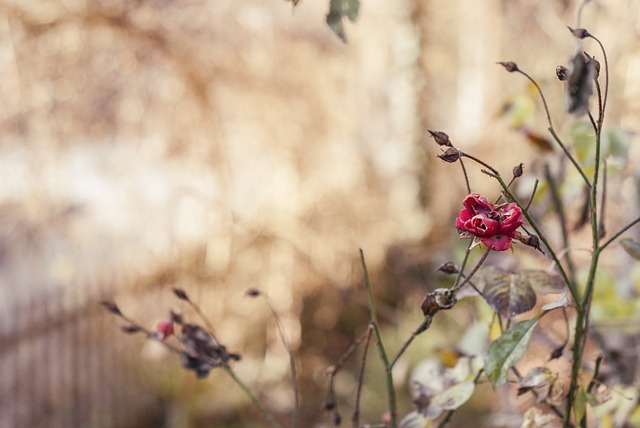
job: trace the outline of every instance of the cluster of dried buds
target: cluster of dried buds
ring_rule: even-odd
[[[123,314],[123,313],[114,301],[102,301],[101,303],[108,311],[124,320],[126,324],[121,327],[122,331],[129,334],[142,333],[150,339],[159,341],[171,351],[180,355],[184,368],[195,372],[198,378],[207,377],[211,370],[217,367],[228,367],[230,362],[240,360],[240,355],[228,352],[225,346],[219,343],[211,328],[205,328],[195,323],[187,323],[181,315],[171,310],[168,317],[162,321],[152,330],[147,329]],[[174,294],[181,300],[185,301],[195,308],[198,313],[202,316],[198,307],[191,301],[183,290],[174,288]],[[177,338],[177,344],[172,343],[171,337]],[[176,326],[180,327],[180,335],[176,334]],[[209,324],[205,318],[205,324]]]

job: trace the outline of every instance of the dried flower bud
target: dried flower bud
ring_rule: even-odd
[[[176,324],[181,324],[184,322],[182,314],[176,312],[172,310],[170,312],[170,319]]]
[[[575,29],[570,28],[572,27],[567,27],[573,35],[575,37],[579,39],[583,39],[591,36],[589,32],[585,29],[581,28]]]
[[[449,136],[445,133],[440,131],[436,131],[428,130],[428,131],[434,139],[437,144],[441,146],[445,146],[452,147],[452,143],[450,141]]]
[[[519,177],[523,175],[523,168],[524,164],[522,163],[521,163],[520,164],[514,167],[513,170],[513,177]]]
[[[439,288],[426,295],[421,307],[424,317],[431,317],[441,310],[451,309],[456,302],[456,297],[448,288]]]
[[[459,273],[459,269],[457,267],[453,262],[449,261],[444,263],[436,269],[436,270],[449,275],[455,274]]]
[[[336,426],[338,426],[341,424],[342,420],[342,419],[341,415],[337,412],[335,412],[334,415],[333,421]]]
[[[569,77],[569,72],[568,68],[562,65],[558,65],[556,69],[556,75],[560,81],[566,81]]]
[[[121,327],[121,329],[124,333],[129,334],[134,334],[139,332],[142,331],[141,327],[131,324],[129,325],[125,325]]]
[[[335,407],[335,400],[334,402],[332,398],[331,400],[329,400],[325,401],[324,406],[324,410],[329,411],[333,410]]]
[[[519,71],[519,69],[516,63],[512,62],[498,62],[497,64],[501,65],[509,72],[514,72]]]
[[[460,151],[456,149],[451,147],[438,156],[440,159],[448,163],[455,163],[461,157],[461,153]]]
[[[103,306],[110,312],[116,315],[121,316],[122,316],[122,313],[118,307],[115,302],[111,301],[103,300],[105,301],[98,302]]]
[[[554,349],[550,356],[549,360],[554,360],[559,358],[563,355],[564,351],[564,345],[561,345],[561,346]]]
[[[177,297],[182,300],[187,301],[189,301],[189,299],[185,291],[181,289],[177,288],[173,288],[173,291],[176,296]]]
[[[259,290],[255,289],[252,288],[252,289],[247,290],[246,295],[250,297],[257,297],[261,295],[262,294]]]

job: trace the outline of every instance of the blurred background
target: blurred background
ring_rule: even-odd
[[[208,314],[222,343],[243,357],[233,368],[255,393],[286,424],[293,407],[287,353],[278,339],[275,322],[263,300],[244,297],[249,287],[264,291],[280,317],[298,362],[303,427],[329,426],[322,409],[327,370],[366,327],[369,319],[358,250],[362,248],[373,277],[387,346],[395,350],[423,320],[419,307],[425,293],[437,284],[432,271],[451,256],[457,236],[451,222],[466,191],[459,170],[434,158],[440,151],[426,135],[426,128],[446,131],[458,147],[478,154],[504,172],[520,162],[530,165],[544,153],[527,139],[522,125],[544,135],[547,125],[537,97],[522,77],[508,74],[494,63],[511,59],[538,80],[546,93],[559,130],[567,130],[577,121],[563,113],[562,86],[555,76],[556,65],[568,63],[575,45],[565,25],[575,25],[576,2],[568,0],[467,1],[459,0],[363,0],[356,24],[346,23],[346,45],[325,24],[329,0],[304,0],[296,7],[284,0],[0,0],[0,410],[2,427],[258,427],[266,424],[226,373],[214,370],[207,380],[198,380],[161,346],[120,332],[120,322],[97,305],[101,299],[114,299],[126,314],[151,328],[174,308],[192,320],[194,315],[171,294],[171,287],[182,287]],[[640,4],[634,0],[598,0],[586,8],[581,22],[607,46],[613,79],[607,121],[635,140],[640,110]],[[401,414],[411,410],[407,375],[418,360],[462,335],[471,315],[463,311],[444,315],[398,365],[396,377]],[[363,402],[363,419],[380,422],[385,406],[383,379],[374,356]],[[465,427],[465,418],[500,427],[488,419],[492,404],[475,398],[456,424]],[[338,386],[347,419],[358,371],[353,361]],[[471,171],[475,190],[497,194],[497,187],[477,171]],[[626,197],[636,194],[633,185],[621,181]],[[636,217],[633,212],[622,212],[617,220]]]

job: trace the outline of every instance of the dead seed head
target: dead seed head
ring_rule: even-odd
[[[182,300],[187,301],[189,301],[189,299],[185,291],[181,289],[177,288],[173,288],[173,291],[176,296],[177,297]]]
[[[556,75],[560,81],[566,81],[569,77],[569,71],[567,67],[560,65],[556,68]]]
[[[105,300],[100,302],[101,305],[105,307],[108,311],[116,315],[121,316],[122,316],[122,313],[114,301],[109,301]]]
[[[440,159],[448,163],[454,163],[458,160],[459,160],[461,156],[461,152],[458,150],[454,148],[451,147],[438,156]]]
[[[572,27],[567,27],[573,35],[575,37],[579,39],[583,39],[591,36],[589,32],[585,29],[581,28],[575,29],[570,28]]]
[[[514,167],[513,170],[513,177],[519,177],[523,175],[523,169],[524,165],[525,164],[521,163],[520,164]]]
[[[519,71],[519,69],[516,63],[512,62],[498,62],[497,64],[501,65],[509,72],[514,72]]]
[[[436,131],[428,130],[428,131],[434,139],[437,144],[441,146],[445,146],[452,147],[452,143],[450,141],[449,136],[445,133],[440,131]]]

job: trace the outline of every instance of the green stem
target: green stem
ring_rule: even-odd
[[[274,428],[282,428],[282,426],[277,422],[275,418],[262,404],[252,393],[248,387],[239,379],[233,370],[229,367],[223,367],[223,368],[231,377],[234,381],[243,391],[250,399],[254,405]]]
[[[383,343],[382,337],[379,330],[375,301],[373,294],[373,288],[365,260],[363,250],[360,248],[360,254],[362,266],[363,268],[369,301],[369,307],[371,319],[371,323],[373,327],[376,338],[376,345],[385,369],[385,375],[388,398],[388,403],[390,415],[390,428],[396,428],[397,424],[396,397],[395,388],[393,382],[392,370]]]

